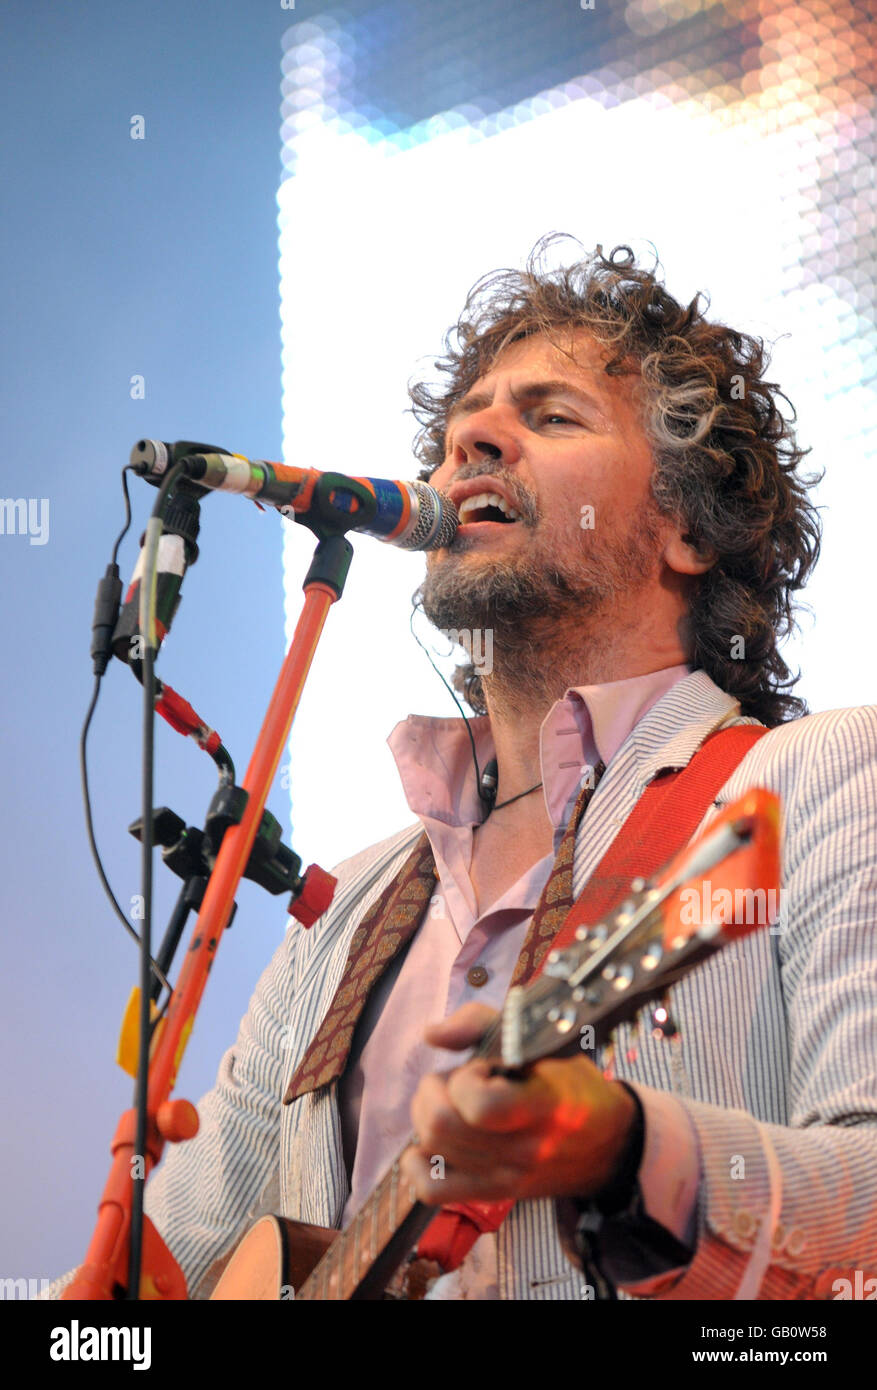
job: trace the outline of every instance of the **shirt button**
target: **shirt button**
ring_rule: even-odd
[[[486,984],[489,977],[487,969],[482,965],[476,965],[467,970],[466,979],[468,984],[476,988],[480,988]]]
[[[754,1234],[756,1227],[756,1223],[752,1214],[747,1211],[743,1210],[737,1213],[734,1220],[734,1225],[737,1235],[744,1240],[751,1238]]]
[[[789,1254],[793,1256],[799,1255],[805,1249],[807,1242],[802,1232],[798,1230],[794,1230],[789,1235],[786,1242],[786,1248]]]

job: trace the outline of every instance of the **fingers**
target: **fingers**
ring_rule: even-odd
[[[551,1096],[544,1082],[534,1074],[520,1080],[511,1080],[501,1075],[491,1075],[492,1063],[484,1059],[475,1059],[452,1073],[446,1080],[449,1101],[468,1126],[481,1133],[507,1134],[513,1131],[526,1130],[539,1123],[550,1114]]]
[[[473,1002],[463,1006],[446,1019],[429,1024],[425,1031],[425,1040],[432,1046],[455,1050],[460,1050],[472,1046],[478,1042],[492,1021],[498,1016],[496,1011],[484,1005]]]
[[[429,1075],[422,1080],[412,1101],[412,1117],[418,1142],[405,1153],[404,1170],[421,1203],[432,1205],[468,1200],[516,1199],[528,1195],[563,1195],[597,1190],[608,1180],[632,1120],[633,1101],[618,1083],[607,1081],[588,1058],[546,1059],[536,1064],[522,1080],[491,1075],[491,1060],[472,1059],[447,1076]]]
[[[459,1110],[451,1097],[448,1079],[430,1074],[422,1080],[412,1101],[411,1116],[421,1149],[444,1154],[449,1161],[478,1165],[484,1161],[487,1141],[492,1137],[473,1124]]]
[[[409,1184],[417,1201],[427,1206],[436,1207],[463,1201],[492,1201],[501,1200],[517,1194],[521,1180],[521,1169],[496,1162],[486,1171],[456,1170],[442,1154],[431,1153],[421,1148],[409,1148],[403,1154],[400,1165],[403,1180]]]
[[[607,1084],[587,1058],[570,1061],[546,1060],[536,1065],[524,1078],[511,1080],[501,1075],[491,1075],[491,1061],[474,1058],[445,1077],[430,1075],[423,1078],[412,1101],[412,1120],[423,1145],[452,1145],[460,1152],[475,1154],[485,1150],[485,1139],[517,1133],[523,1137],[545,1130],[567,1132],[584,1127],[592,1116],[595,1103]]]

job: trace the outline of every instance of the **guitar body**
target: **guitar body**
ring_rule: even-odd
[[[236,1248],[211,1296],[211,1301],[275,1301],[293,1298],[338,1234],[335,1230],[272,1215],[261,1218],[251,1229]]]

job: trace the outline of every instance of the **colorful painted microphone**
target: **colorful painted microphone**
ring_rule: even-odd
[[[273,507],[292,519],[303,520],[315,509],[326,505],[327,488],[317,489],[318,482],[329,483],[328,502],[337,513],[344,513],[346,529],[359,531],[408,550],[430,550],[449,546],[459,523],[456,508],[447,496],[423,481],[408,482],[349,476],[264,461],[199,446],[172,445],[156,440],[140,440],[131,453],[131,464],[151,482],[159,481],[169,466],[185,458],[185,476],[203,488],[237,493]]]

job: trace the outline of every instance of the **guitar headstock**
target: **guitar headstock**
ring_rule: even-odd
[[[484,1042],[482,1055],[499,1055],[505,1068],[519,1068],[546,1056],[578,1051],[586,1036],[590,1046],[599,1046],[618,1023],[632,1018],[648,1002],[659,998],[695,965],[733,940],[778,920],[780,802],[773,793],[755,787],[717,816],[697,839],[683,849],[649,881],[633,880],[628,893],[614,911],[593,925],[579,927],[571,944],[549,952],[541,975],[530,985],[509,990],[499,1025]]]

